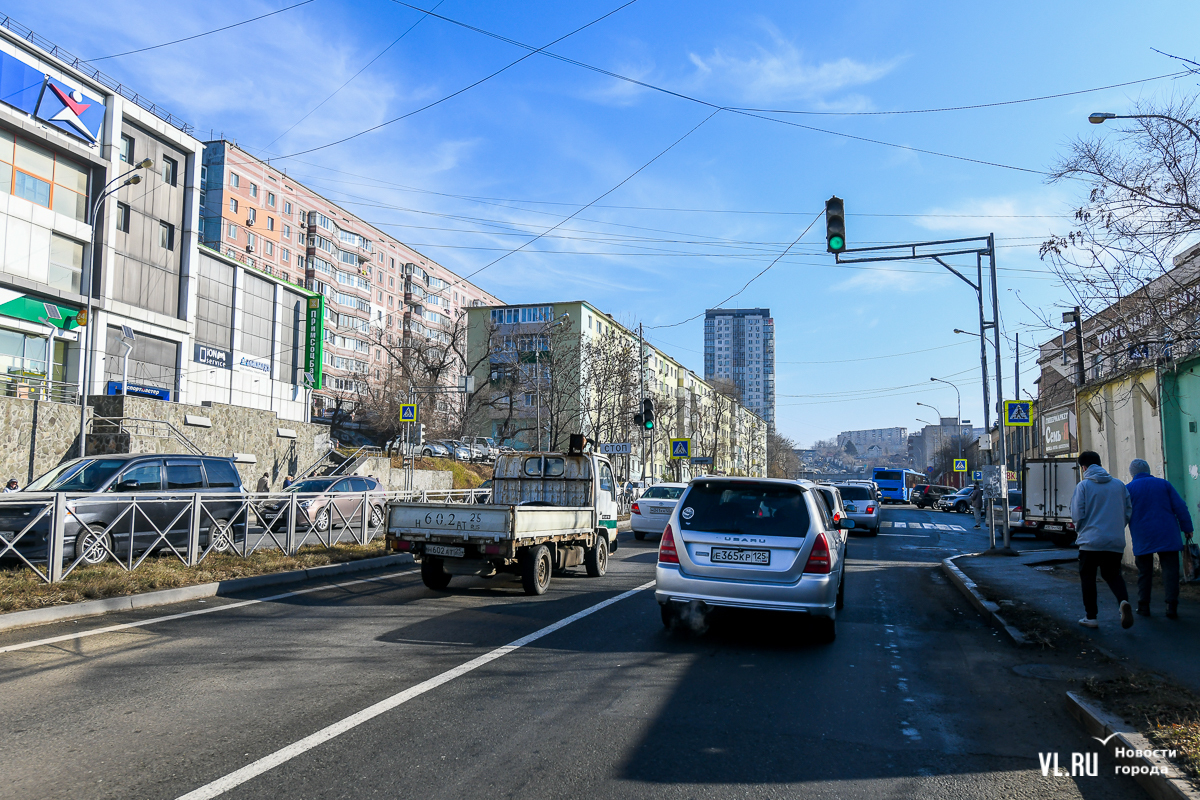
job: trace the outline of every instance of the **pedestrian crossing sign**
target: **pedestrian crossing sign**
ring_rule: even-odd
[[[402,423],[415,423],[417,420],[417,404],[400,404],[400,410],[399,421]]]
[[[671,439],[671,459],[690,459],[690,446],[691,440],[687,438],[681,439]]]
[[[953,468],[955,472],[967,472],[967,459],[954,459]]]
[[[1031,407],[1032,401],[1012,400],[1004,402],[1005,418],[1005,424],[1009,426],[1032,426],[1031,413]]]

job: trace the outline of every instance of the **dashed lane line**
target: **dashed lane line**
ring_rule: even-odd
[[[459,677],[483,666],[572,623],[654,586],[656,581],[649,582],[589,607],[527,635],[391,696],[301,739],[212,782],[181,796],[177,800],[210,800],[347,732],[374,718]]]

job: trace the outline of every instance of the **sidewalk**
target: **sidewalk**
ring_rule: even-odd
[[[955,559],[954,564],[978,585],[985,595],[1001,604],[1004,614],[1004,600],[1022,602],[1094,642],[1097,646],[1123,660],[1131,667],[1161,674],[1200,693],[1200,650],[1197,646],[1197,634],[1200,630],[1200,585],[1187,583],[1181,587],[1178,620],[1165,618],[1165,600],[1160,581],[1156,581],[1152,597],[1152,617],[1135,616],[1133,628],[1126,630],[1120,627],[1117,604],[1106,584],[1098,580],[1099,629],[1087,629],[1077,624],[1084,615],[1078,571],[1077,550],[1030,550],[1017,557],[993,556],[963,556]],[[1126,570],[1125,578],[1132,605],[1136,606],[1136,574]]]

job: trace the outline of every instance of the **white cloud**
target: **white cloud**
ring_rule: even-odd
[[[1042,187],[1035,192],[1021,195],[970,198],[951,205],[932,208],[914,221],[921,227],[948,236],[971,236],[983,231],[994,232],[998,239],[1006,239],[1013,243],[1043,239],[1053,232],[1061,233],[1070,226],[1071,202],[1067,194],[1059,187]]]
[[[931,278],[935,280],[942,279],[940,275],[930,276],[913,271],[912,267],[898,268],[880,267],[876,266],[866,268],[849,278],[834,284],[830,287],[831,291],[843,292],[876,293],[910,292],[920,289],[928,289]]]

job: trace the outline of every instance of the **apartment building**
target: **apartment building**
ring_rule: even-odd
[[[205,143],[201,187],[202,243],[231,259],[282,281],[308,289],[324,297],[323,357],[312,379],[314,417],[330,416],[338,399],[349,404],[365,384],[385,376],[388,354],[379,345],[381,335],[408,340],[448,343],[466,308],[499,303],[494,296],[380,230],[291,177],[239,148],[234,142],[220,140]]]
[[[775,357],[774,322],[769,308],[749,309],[708,309],[705,314],[704,333],[704,377],[706,381],[731,381],[739,390],[744,405],[767,422],[773,430],[775,422]]]
[[[616,459],[619,474],[633,479],[682,480],[704,473],[766,476],[766,422],[735,398],[724,395],[669,354],[653,346],[587,301],[573,301],[528,305],[480,307],[468,309],[468,356],[477,389],[469,424],[472,432],[521,449],[564,448],[571,433],[581,432],[598,442],[631,443],[632,455]],[[712,465],[670,459],[670,439],[691,438],[693,457],[712,458]],[[656,423],[652,434],[632,424],[644,396],[654,403]]]
[[[840,432],[837,438],[838,445],[843,447],[848,440],[861,452],[873,446],[878,446],[883,454],[891,454],[903,452],[907,449],[908,433],[906,427],[892,427],[889,428],[868,429]]]

